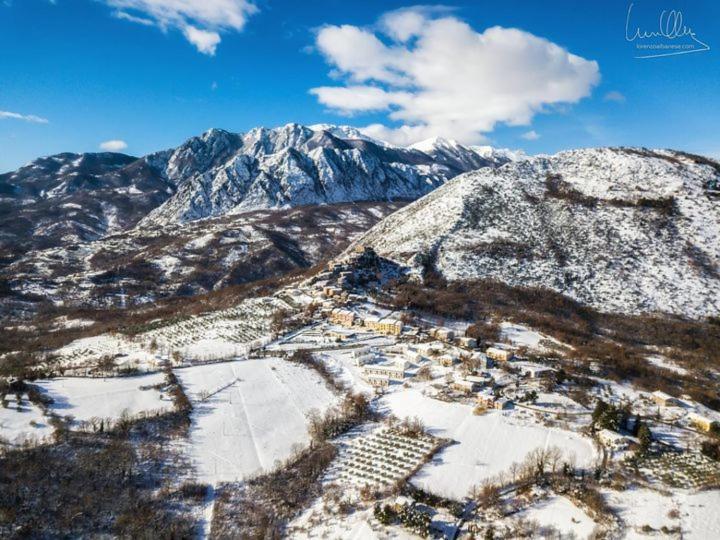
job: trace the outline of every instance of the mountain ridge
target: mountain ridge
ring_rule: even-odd
[[[469,148],[463,164],[450,167],[419,151],[392,146],[363,135],[356,129],[346,126],[317,125],[313,128],[292,123],[276,128],[257,127],[243,134],[213,128],[172,148],[155,152],[139,158],[119,153],[65,153],[39,158],[14,171],[0,175],[0,209],[4,217],[0,245],[4,260],[12,260],[28,249],[41,249],[71,242],[94,240],[135,226],[160,225],[221,216],[226,213],[306,205],[394,199],[416,199],[455,175],[477,165],[495,166],[503,162],[502,158],[482,158]]]

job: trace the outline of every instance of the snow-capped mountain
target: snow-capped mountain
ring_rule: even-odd
[[[471,147],[462,145],[457,140],[435,137],[410,145],[408,148],[420,151],[432,157],[435,162],[444,166],[458,174],[464,172],[481,168],[490,164],[501,165],[512,160],[505,152],[479,152]]]
[[[458,163],[451,163],[439,154],[395,147],[367,137],[355,128],[344,126],[289,124],[278,128],[256,128],[244,134],[212,129],[173,148],[139,158],[113,153],[87,154],[60,154],[39,159],[17,170],[0,176],[0,249],[4,261],[12,261],[29,249],[41,249],[97,239],[133,227],[140,221],[157,225],[184,223],[198,219],[269,208],[358,201],[414,200],[459,173],[479,166],[498,165],[503,159],[480,159],[472,150],[464,149],[470,157],[456,157]]]
[[[551,157],[539,157],[464,174],[381,221],[356,242],[374,247],[378,253],[420,270],[430,264],[448,280],[487,278],[513,285],[549,288],[604,311],[633,313],[662,312],[694,317],[717,315],[720,307],[720,163],[680,152],[603,148],[563,152]]]
[[[414,199],[431,191],[458,173],[485,166],[494,166],[505,161],[482,158],[470,149],[459,145],[450,149],[437,146],[424,151],[414,148],[401,148],[379,143],[346,126],[321,126],[305,127],[295,123],[274,129],[256,128],[243,135],[237,135],[218,130],[212,130],[169,153],[158,154],[153,160],[162,170],[164,175],[178,186],[177,193],[150,214],[142,223],[182,223],[198,219],[264,208],[291,207],[301,205],[380,200]]]

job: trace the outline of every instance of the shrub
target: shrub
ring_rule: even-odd
[[[716,442],[706,441],[702,441],[700,450],[702,454],[716,461],[720,461],[720,443]]]

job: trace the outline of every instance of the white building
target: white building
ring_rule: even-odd
[[[405,366],[392,364],[368,364],[370,365],[365,365],[364,370],[366,377],[375,376],[384,376],[395,381],[402,381],[405,376]]]

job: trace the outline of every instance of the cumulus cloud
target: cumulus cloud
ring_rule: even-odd
[[[214,55],[217,47],[221,40],[220,35],[216,32],[203,30],[190,25],[185,27],[183,32],[187,39],[194,45],[195,45],[199,52],[210,55]]]
[[[522,138],[529,141],[534,141],[539,139],[540,135],[534,130],[530,130],[522,134],[521,137]]]
[[[46,119],[35,115],[27,115],[14,112],[6,111],[0,111],[0,120],[8,119],[12,119],[24,121],[33,123],[37,123],[46,124],[50,122]]]
[[[330,75],[341,80],[343,84],[310,89],[320,103],[337,112],[347,114],[383,111],[396,126],[374,124],[365,128],[366,133],[399,144],[408,144],[433,136],[451,137],[467,143],[478,143],[499,123],[516,126],[529,125],[534,115],[558,104],[574,103],[589,95],[601,77],[597,62],[580,57],[545,39],[521,30],[495,26],[479,32],[446,11],[416,6],[384,14],[373,28],[362,28],[350,25],[326,26],[317,31],[315,46],[332,68]]]
[[[112,152],[119,152],[127,148],[128,144],[124,141],[115,139],[117,140],[110,140],[102,142],[99,146],[101,150]]]
[[[221,40],[221,33],[227,31],[238,31],[242,30],[249,16],[257,12],[257,8],[251,0],[102,0],[115,9],[114,15],[119,18],[140,24],[157,26],[164,31],[171,29],[180,30],[188,41],[194,45],[200,53],[214,55]]]
[[[618,91],[611,91],[606,93],[604,97],[604,101],[608,101],[620,103],[624,103],[626,101],[626,97],[622,93]]]

